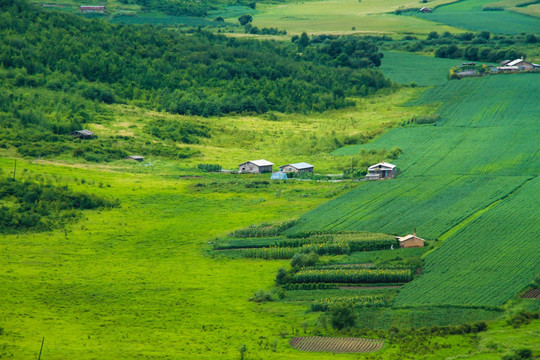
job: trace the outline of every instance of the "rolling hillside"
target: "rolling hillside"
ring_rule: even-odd
[[[540,191],[540,185],[536,179],[540,169],[537,116],[540,106],[533,95],[540,90],[537,74],[496,76],[448,82],[446,85],[428,90],[416,103],[442,104],[437,111],[442,120],[434,124],[399,127],[369,144],[345,147],[334,151],[335,155],[353,154],[364,149],[376,149],[400,146],[404,154],[395,162],[402,171],[396,180],[365,184],[345,195],[305,215],[291,232],[322,230],[360,230],[404,234],[417,227],[419,235],[431,239],[444,239],[443,246],[425,257],[427,265],[425,274],[402,291],[395,302],[399,305],[423,304],[480,305],[501,305],[534,278],[540,262],[534,243],[540,232],[534,202],[518,200],[532,197]],[[471,248],[483,254],[481,263],[471,253]],[[513,260],[518,255],[523,259],[518,272]],[[512,214],[506,223],[499,222],[505,214]],[[472,222],[466,229],[459,228],[463,221]],[[482,295],[478,296],[476,288],[482,281]],[[478,271],[477,266],[492,270],[486,272]],[[462,287],[454,286],[458,280]]]

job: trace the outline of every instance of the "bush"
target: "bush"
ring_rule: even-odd
[[[340,304],[333,307],[330,311],[330,320],[332,327],[338,330],[341,330],[348,327],[353,327],[356,323],[357,317],[353,306],[349,304]]]
[[[221,165],[217,164],[198,164],[198,169],[199,169],[205,172],[220,172],[222,169]]]
[[[269,302],[274,300],[271,292],[267,291],[265,291],[261,289],[261,290],[258,291],[248,300],[251,301],[259,303],[265,302]]]

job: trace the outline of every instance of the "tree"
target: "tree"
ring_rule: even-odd
[[[249,23],[251,23],[253,19],[251,15],[246,14],[239,17],[238,20],[240,24],[240,25],[244,26]]]
[[[301,48],[303,49],[309,45],[309,42],[310,40],[308,36],[304,31],[301,35],[299,40],[298,43],[299,48]]]
[[[332,327],[338,330],[342,330],[344,328],[354,326],[357,318],[354,309],[352,305],[340,304],[342,305],[337,305],[330,309],[330,319]]]

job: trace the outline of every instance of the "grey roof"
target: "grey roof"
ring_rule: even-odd
[[[299,162],[301,163],[289,164],[281,166],[280,165],[280,169],[286,167],[286,166],[290,166],[295,168],[299,170],[307,169],[311,168],[315,167],[314,166],[305,162]]]
[[[126,156],[126,159],[144,159],[144,157],[139,155],[133,155],[129,156]]]
[[[258,166],[271,166],[274,164],[270,162],[263,159],[261,159],[259,160],[248,161],[246,162],[239,165],[245,164],[248,163],[256,164],[254,165]]]
[[[389,169],[391,170],[395,168],[396,166],[392,164],[384,162],[379,162],[381,163],[378,163],[369,167],[368,170],[375,170],[383,168]]]
[[[84,130],[80,130],[72,132],[71,135],[77,134],[85,136],[93,136],[94,134],[93,132],[89,130],[83,129]]]
[[[526,64],[528,64],[533,65],[527,62],[522,59],[516,59],[506,64],[508,66],[515,66],[520,63],[523,62]]]

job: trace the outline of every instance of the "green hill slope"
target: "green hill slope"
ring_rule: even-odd
[[[537,118],[540,106],[533,95],[539,91],[540,83],[536,74],[497,76],[449,82],[444,86],[426,91],[417,103],[444,103],[438,110],[441,120],[435,125],[411,126],[394,129],[370,144],[346,147],[336,150],[335,155],[353,154],[364,150],[397,147],[403,148],[403,155],[395,162],[402,171],[400,176],[395,180],[365,184],[345,195],[305,215],[291,232],[361,230],[405,234],[417,227],[420,236],[435,240],[446,233],[444,245],[426,257],[426,275],[407,285],[395,302],[401,305],[417,304],[419,295],[425,300],[420,303],[463,305],[501,305],[529,282],[539,270],[540,258],[532,246],[540,231],[535,202],[519,200],[539,194],[540,185],[535,179],[540,169]],[[461,223],[468,218],[474,221],[459,231]],[[482,295],[477,294],[476,286],[482,281]],[[500,223],[505,214],[511,214],[507,223]],[[478,267],[492,270],[484,272],[472,271]],[[517,271],[514,264],[524,262]],[[475,252],[482,252],[481,262]],[[460,281],[461,287],[453,286]]]

